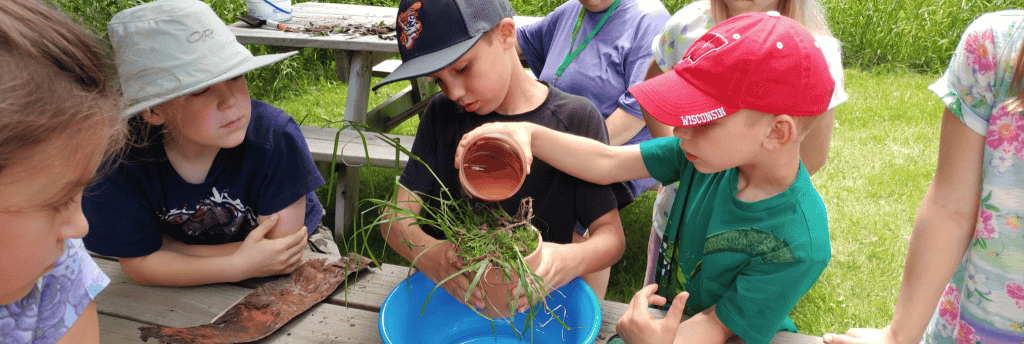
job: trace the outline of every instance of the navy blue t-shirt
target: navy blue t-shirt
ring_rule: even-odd
[[[279,109],[257,100],[251,100],[252,114],[244,141],[239,146],[219,151],[204,182],[197,184],[188,183],[175,171],[167,158],[159,128],[153,128],[150,141],[156,143],[130,149],[122,162],[85,191],[82,207],[91,229],[84,239],[87,248],[99,254],[118,257],[137,257],[151,254],[161,247],[163,233],[186,244],[211,245],[242,241],[257,224],[257,216],[268,215],[281,211],[302,197],[306,198],[305,226],[310,234],[315,230],[323,214],[323,209],[313,191],[325,184],[313,161],[299,127],[291,117]]]

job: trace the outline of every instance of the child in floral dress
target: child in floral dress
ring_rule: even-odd
[[[99,42],[57,11],[36,0],[0,0],[0,92],[0,344],[99,343],[98,317],[94,298],[110,281],[83,247],[82,238],[89,230],[80,203],[84,187],[93,178],[102,159],[115,151],[121,129],[116,87],[109,81],[110,69]]]
[[[902,285],[895,313],[890,325],[883,329],[851,329],[846,336],[825,335],[826,342],[838,343],[1022,343],[1024,338],[1024,229],[1020,229],[1024,206],[1024,93],[1020,90],[1024,77],[1024,10],[1008,10],[983,15],[974,21],[964,33],[945,74],[929,88],[939,96],[947,108],[943,119],[937,171],[919,211],[911,238]]]

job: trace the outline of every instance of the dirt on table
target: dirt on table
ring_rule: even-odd
[[[146,341],[152,337],[165,344],[210,343],[239,343],[256,341],[273,333],[293,318],[325,299],[334,292],[349,275],[366,269],[372,265],[372,261],[364,257],[353,255],[328,262],[328,258],[309,259],[291,274],[259,286],[232,306],[222,315],[209,324],[186,328],[173,328],[158,326],[145,326],[138,328],[141,332],[140,339]]]
[[[289,26],[283,31],[292,32],[305,33],[314,36],[329,36],[333,34],[344,34],[357,37],[366,36],[376,36],[383,40],[396,40],[396,28],[394,23],[387,23],[382,21],[377,23],[367,22],[359,22],[323,23],[311,22],[301,26]]]

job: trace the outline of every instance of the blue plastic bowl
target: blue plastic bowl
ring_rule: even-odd
[[[379,332],[384,343],[436,343],[440,344],[461,343],[592,343],[597,339],[601,322],[601,310],[596,296],[590,287],[581,279],[577,278],[547,297],[547,304],[570,329],[566,329],[539,304],[528,311],[536,314],[530,332],[526,332],[521,341],[512,326],[522,332],[525,327],[526,312],[514,315],[512,324],[505,320],[490,321],[482,317],[440,288],[432,295],[425,311],[421,314],[424,303],[435,284],[419,271],[397,286],[385,300],[379,313]]]

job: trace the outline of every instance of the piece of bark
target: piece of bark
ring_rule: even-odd
[[[368,268],[373,263],[370,259],[355,255],[328,262],[328,258],[309,259],[291,274],[259,286],[236,303],[210,324],[186,328],[174,328],[158,326],[145,326],[138,328],[141,332],[140,338],[145,341],[152,337],[165,344],[207,343],[211,344],[252,342],[268,336],[295,317],[328,297],[344,282],[348,275]]]

